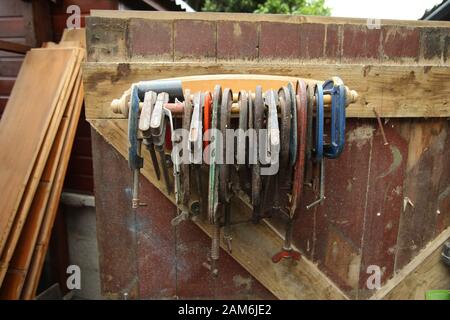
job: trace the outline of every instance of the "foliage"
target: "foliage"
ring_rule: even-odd
[[[289,14],[316,15],[329,16],[331,12],[330,8],[326,7],[325,0],[205,0],[201,10],[205,11],[226,12],[245,12],[266,13]],[[195,0],[196,4],[196,7],[201,7],[199,0]]]

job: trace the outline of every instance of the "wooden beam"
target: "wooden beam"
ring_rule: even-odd
[[[450,226],[433,240],[408,264],[371,297],[371,299],[412,299],[421,300],[425,299],[425,292],[429,290],[438,289],[448,289],[450,286],[450,268],[441,261],[441,254],[443,245],[450,237]]]
[[[283,246],[283,241],[273,229],[263,223],[257,225],[251,223],[243,225],[237,225],[233,227],[233,251],[230,255],[276,296],[281,299],[348,299],[348,297],[311,262],[304,257],[297,263],[290,261],[283,261],[277,264],[271,263],[271,257]],[[128,155],[127,128],[127,119],[114,119],[106,120],[89,120],[95,130],[107,140],[125,159]],[[142,174],[170,200],[175,203],[173,195],[166,195],[164,184],[156,179],[148,154],[146,152]],[[239,211],[242,217],[251,216],[250,207],[238,200],[233,202],[234,210]],[[206,233],[211,237],[212,227],[201,219],[193,221]],[[226,250],[226,245],[222,243],[222,247]]]
[[[12,42],[10,41],[0,40],[0,50],[4,50],[4,51],[16,53],[20,53],[24,54],[31,49],[31,46],[25,45],[18,43]]]
[[[91,10],[91,16],[99,17],[129,19],[132,18],[137,18],[159,20],[186,20],[223,21],[273,22],[290,23],[309,23],[332,24],[350,24],[367,25],[367,19],[355,18],[327,17],[295,15],[265,14],[235,13],[197,12],[193,13],[177,12],[168,12],[160,11],[156,12],[148,11],[135,11],[131,10],[123,11],[99,10]],[[420,27],[450,27],[450,22],[442,21],[424,21],[396,20],[382,19],[383,26],[397,26]]]
[[[163,63],[91,63],[84,63],[83,70],[83,76],[86,93],[86,119],[95,119],[123,118],[123,116],[115,114],[110,110],[110,103],[115,98],[120,98],[123,92],[129,88],[132,83],[140,81],[185,76],[213,74],[230,74],[234,73],[280,75],[322,80],[326,80],[334,76],[339,76],[349,88],[358,92],[359,100],[347,108],[347,117],[353,117],[374,118],[374,108],[381,117],[450,117],[450,86],[444,84],[450,82],[450,67],[441,66],[379,65],[325,65],[321,64],[311,65],[292,65],[268,63]]]

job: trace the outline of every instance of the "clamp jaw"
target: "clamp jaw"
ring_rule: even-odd
[[[143,159],[141,156],[141,145],[142,139],[137,135],[139,134],[138,129],[139,104],[138,89],[134,85],[131,89],[131,101],[129,110],[128,121],[128,142],[129,140],[128,157],[129,166],[133,173],[132,203],[132,208],[136,209],[140,206],[139,199],[139,176],[140,170],[143,166]]]

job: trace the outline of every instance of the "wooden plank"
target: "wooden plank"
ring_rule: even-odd
[[[449,134],[449,121],[445,119],[415,119],[410,122],[408,138],[408,155],[406,161],[406,171],[403,189],[403,196],[408,197],[414,206],[408,205],[401,209],[400,222],[395,259],[395,269],[399,270],[412,260],[427,243],[437,236],[436,226],[439,215],[437,211],[442,210],[442,215],[449,215],[445,208],[440,206],[439,200],[440,188],[449,186],[444,184],[441,187],[441,180],[446,177],[445,166],[449,161],[445,153],[445,143]]]
[[[44,216],[34,249],[32,258],[22,290],[21,299],[31,299],[35,296],[50,238],[51,232],[56,216],[66,173],[71,150],[72,148],[78,122],[80,116],[84,93],[83,87],[81,85],[75,105],[74,113],[70,122],[68,131],[65,139],[62,153],[63,157],[59,162],[57,168],[49,199],[46,207]]]
[[[230,21],[267,22],[296,23],[309,23],[332,24],[350,24],[367,25],[367,19],[355,18],[351,18],[311,16],[293,15],[269,14],[230,13],[202,12],[189,13],[179,12],[169,12],[159,11],[155,12],[149,11],[140,11],[128,10],[124,11],[98,10],[91,10],[91,16],[96,17],[100,17],[122,19],[138,18],[158,20],[193,20],[216,21]],[[445,26],[450,27],[450,22],[442,21],[419,21],[382,19],[383,26],[398,26],[421,27],[440,27]]]
[[[26,186],[20,205],[16,213],[15,219],[12,226],[4,248],[1,253],[0,258],[0,265],[7,267],[15,249],[32,204],[33,199],[40,180],[48,181],[51,173],[46,168],[46,164],[48,161],[52,161],[51,155],[48,150],[54,145],[55,139],[57,136],[57,131],[60,125],[63,114],[66,114],[68,109],[67,105],[72,91],[67,90],[66,93],[62,93],[63,96],[60,100],[60,106],[57,106],[58,110],[57,114],[55,113],[44,140],[40,151],[39,152],[28,183]],[[73,87],[74,83],[81,80],[81,76],[79,68],[79,64],[82,60],[78,60],[78,67],[76,67],[67,84],[70,88]],[[0,284],[2,283],[4,276],[4,272],[0,272]]]
[[[78,29],[64,29],[60,44],[64,44],[62,43],[67,42],[75,41],[79,43],[78,47],[86,49],[86,31],[83,27]]]
[[[110,108],[110,104],[113,99],[120,98],[123,92],[129,88],[132,83],[144,80],[160,79],[192,75],[223,74],[231,74],[235,73],[254,74],[279,75],[325,80],[337,75],[341,77],[345,84],[351,89],[357,91],[360,97],[358,101],[347,108],[347,117],[355,117],[374,118],[374,107],[381,117],[450,117],[450,67],[441,66],[425,67],[421,66],[391,65],[298,65],[251,63],[171,63],[85,63],[83,69],[85,89],[87,93],[86,102],[86,119],[98,119],[119,118],[124,116],[114,114]]]
[[[72,49],[34,49],[27,54],[8,103],[0,124],[0,144],[3,148],[0,157],[0,189],[4,190],[0,196],[0,203],[2,203],[2,211],[0,217],[0,252],[4,248],[25,188],[29,179],[43,141],[55,112],[60,104],[61,97],[60,95],[68,81],[76,63],[78,52]],[[47,157],[50,145],[47,150],[40,151]],[[31,103],[33,107],[27,108]],[[16,142],[20,139],[20,144]]]
[[[400,271],[383,287],[372,296],[371,299],[400,299],[404,300],[417,299],[424,300],[426,290],[441,289],[448,289],[450,285],[450,270],[441,260],[442,245],[450,238],[450,227],[445,230],[425,247],[415,258]]]
[[[26,31],[25,22],[23,17],[8,17],[4,18],[0,18],[0,38],[15,37],[25,37],[26,35]]]
[[[72,115],[79,116],[81,105],[75,104],[79,96],[79,92],[81,84],[81,73],[77,79],[70,98],[67,109],[67,116],[62,119],[56,136],[37,190],[35,194],[27,216],[26,221],[22,229],[12,257],[8,267],[8,271],[0,290],[0,298],[7,299],[18,299],[24,282],[26,273],[30,264],[35,245],[50,194],[56,174],[57,168],[60,161],[68,161],[67,154],[63,154],[63,149],[70,122],[77,122],[78,116],[75,120]]]
[[[24,8],[24,5],[22,1],[10,0],[3,0],[1,1],[0,2],[0,15],[3,17],[14,17],[21,16],[23,12]]]
[[[258,225],[250,224],[235,226],[233,233],[233,252],[231,256],[237,261],[270,291],[280,299],[347,299],[346,295],[333,283],[311,262],[304,258],[296,264],[292,264],[288,261],[276,264],[271,263],[271,256],[282,248],[283,240],[275,231],[263,223]],[[126,158],[128,154],[127,129],[127,120],[120,119],[108,120],[90,120],[91,125],[115,148]],[[173,195],[169,196],[164,192],[165,188],[162,182],[156,179],[147,153],[144,153],[144,167],[142,171],[143,175],[167,197],[174,203]],[[238,210],[243,217],[251,215],[249,205],[241,201],[233,202],[234,210]],[[212,231],[211,227],[207,222],[199,220],[194,222],[206,233],[211,237]],[[222,247],[227,248],[223,242]]]
[[[24,54],[31,49],[31,47],[26,45],[9,41],[5,41],[0,39],[0,49],[8,52],[19,53],[20,53]]]
[[[89,14],[92,8],[97,8],[103,10],[118,10],[118,0],[97,0],[94,2],[90,0],[77,0],[76,3],[80,8],[81,13]],[[74,3],[74,1],[68,0],[64,0],[58,2],[53,9],[53,13],[65,15],[68,13],[66,11],[68,6]]]
[[[21,58],[4,58],[0,59],[0,76],[5,77],[16,77],[19,72],[21,66],[23,61],[23,58],[19,57]]]

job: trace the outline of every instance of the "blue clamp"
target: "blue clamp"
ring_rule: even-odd
[[[328,94],[332,96],[331,109],[331,138],[330,143],[323,146],[324,156],[328,158],[335,159],[342,153],[345,143],[345,122],[346,114],[345,116],[346,103],[345,88],[341,79],[337,77],[333,77],[331,80],[327,80],[323,85],[323,94]]]
[[[322,161],[324,152],[324,142],[323,138],[324,128],[324,109],[323,88],[320,84],[316,84],[314,93],[315,97],[316,105],[316,115],[315,138],[315,157],[317,162]]]
[[[138,88],[135,86],[133,86],[131,96],[131,100],[129,112],[128,123],[129,156],[128,159],[130,169],[134,170],[138,170],[143,167],[143,159],[140,155],[140,143],[138,137],[138,125],[139,109],[139,105]]]

